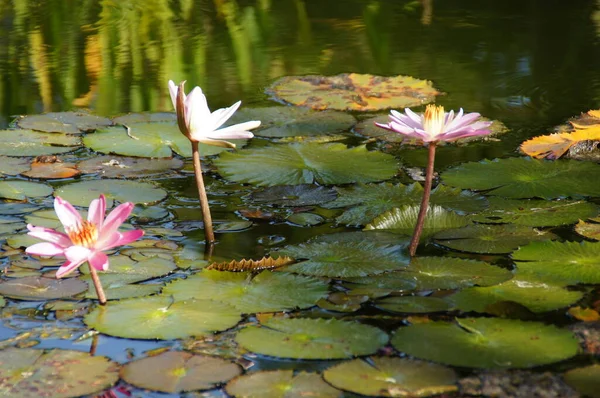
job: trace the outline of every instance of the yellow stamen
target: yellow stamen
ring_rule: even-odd
[[[67,234],[74,245],[82,246],[90,248],[96,243],[98,236],[98,231],[96,225],[88,221],[83,220],[81,224],[71,227],[66,229]]]
[[[428,133],[431,138],[435,137],[439,135],[444,131],[445,119],[445,114],[443,106],[427,105],[424,115],[423,122],[423,126],[424,130]]]

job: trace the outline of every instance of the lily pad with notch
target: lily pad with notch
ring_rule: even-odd
[[[336,192],[331,188],[310,184],[302,184],[298,185],[287,185],[268,187],[252,193],[246,197],[253,203],[258,204],[268,204],[278,206],[284,206],[293,207],[300,206],[319,205],[334,200],[337,196]]]
[[[140,158],[116,156],[97,156],[82,161],[77,164],[78,169],[85,174],[97,174],[104,178],[138,178],[162,174],[182,168],[184,163],[181,159],[175,158],[153,159]]]
[[[364,145],[351,148],[339,143],[322,145],[314,143],[293,143],[262,148],[251,149],[234,153],[222,153],[215,163],[220,173],[225,177],[233,181],[262,186],[309,184],[344,184],[348,183],[380,181],[392,178],[398,171],[397,162],[392,156],[378,152],[369,152]]]
[[[25,116],[16,122],[23,129],[29,129],[50,133],[81,134],[84,132],[88,132],[114,124],[110,119],[82,112],[51,112],[45,114]]]
[[[337,359],[372,354],[387,343],[388,337],[386,333],[375,327],[355,322],[343,321],[335,319],[283,318],[272,318],[258,326],[248,326],[238,332],[235,339],[238,344],[244,348],[258,354],[284,358],[309,359]]]
[[[0,130],[0,155],[13,156],[33,156],[59,154],[73,151],[82,145],[81,141],[78,137],[62,134],[44,133],[31,130],[19,129],[13,130]]]
[[[415,324],[397,329],[392,338],[392,345],[398,350],[408,355],[455,366],[474,368],[490,368],[495,369],[526,368],[558,362],[572,357],[579,352],[579,345],[574,335],[569,331],[538,322],[526,322],[518,320],[495,318],[456,318],[454,322],[432,322]]]
[[[13,279],[4,281],[0,283],[0,294],[9,297],[21,300],[38,301],[63,298],[75,296],[87,290],[89,286],[84,282],[74,278],[66,279],[57,279],[35,276],[28,276],[26,277]]]
[[[98,198],[100,194],[104,194],[106,197],[107,208],[112,207],[114,199],[122,203],[130,201],[137,204],[149,205],[163,200],[168,194],[165,190],[150,183],[135,181],[112,179],[104,179],[102,180],[90,180],[77,182],[61,186],[55,191],[55,195],[59,196],[68,201],[75,206],[83,206],[87,207],[91,201]]]
[[[233,397],[256,398],[316,397],[321,398],[339,398],[342,392],[332,387],[323,380],[320,375],[316,373],[300,372],[296,374],[293,370],[274,370],[272,371],[259,371],[240,376],[235,378],[228,383],[225,388],[226,392]]]

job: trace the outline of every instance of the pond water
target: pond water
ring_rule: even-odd
[[[419,393],[474,394],[524,397],[552,390],[559,396],[578,396],[563,382],[562,373],[597,362],[599,352],[582,341],[575,356],[570,354],[564,334],[548,337],[542,327],[525,338],[545,343],[502,363],[485,349],[507,343],[485,333],[504,329],[505,338],[522,347],[521,320],[557,326],[550,332],[575,330],[590,337],[594,328],[575,307],[595,312],[600,308],[600,244],[575,232],[577,220],[598,217],[597,168],[579,169],[572,160],[558,160],[555,164],[568,165],[571,174],[536,187],[532,192],[481,195],[459,189],[487,190],[472,182],[516,174],[527,180],[530,166],[501,164],[499,171],[470,176],[469,162],[520,157],[519,144],[532,137],[547,134],[571,118],[600,107],[600,2],[588,0],[573,2],[533,0],[485,2],[471,0],[421,1],[373,0],[297,0],[63,1],[0,1],[0,129],[15,129],[20,116],[79,110],[107,118],[148,111],[175,130],[167,82],[187,80],[186,89],[201,86],[213,110],[242,100],[243,120],[268,115],[254,112],[254,108],[284,106],[264,90],[283,76],[355,73],[389,76],[404,75],[430,81],[441,93],[434,102],[448,109],[463,109],[503,123],[508,130],[497,138],[438,148],[435,169],[452,192],[439,193],[440,206],[458,211],[471,224],[488,226],[508,205],[500,200],[538,198],[539,209],[549,204],[579,206],[563,222],[503,220],[508,226],[529,231],[476,231],[476,239],[495,242],[525,236],[508,248],[485,250],[451,246],[458,233],[424,237],[418,254],[432,262],[401,282],[379,277],[409,264],[405,248],[410,232],[393,235],[359,231],[375,218],[364,215],[390,206],[379,203],[410,196],[407,190],[378,198],[375,192],[390,188],[325,182],[256,199],[264,190],[235,176],[243,171],[244,154],[305,145],[326,146],[322,143],[258,136],[233,155],[219,154],[202,159],[215,228],[231,228],[219,233],[209,261],[204,261],[204,237],[190,157],[164,139],[183,164],[163,166],[158,171],[116,176],[165,191],[158,199],[147,199],[137,185],[124,192],[106,185],[68,189],[70,185],[86,181],[107,181],[91,172],[72,178],[35,178],[1,165],[1,181],[28,181],[44,184],[51,191],[27,191],[21,186],[0,188],[3,198],[18,199],[5,191],[25,192],[22,202],[36,207],[13,211],[16,201],[0,199],[0,236],[4,283],[50,271],[56,263],[21,263],[24,223],[56,222],[51,215],[31,212],[52,209],[53,194],[67,197],[83,208],[105,188],[109,196],[149,204],[135,209],[132,223],[165,246],[133,249],[118,261],[168,261],[172,268],[143,284],[160,286],[195,274],[208,263],[286,255],[299,259],[312,259],[316,265],[290,268],[294,273],[276,272],[272,275],[308,275],[292,282],[256,282],[259,293],[243,298],[253,274],[244,282],[196,280],[212,297],[186,296],[219,301],[219,292],[230,282],[236,286],[225,301],[242,300],[243,315],[233,329],[203,338],[159,338],[166,332],[151,331],[142,339],[133,338],[136,329],[151,328],[150,321],[125,313],[118,319],[122,327],[106,326],[91,301],[78,294],[60,299],[35,299],[6,294],[0,330],[0,347],[88,350],[123,365],[165,349],[220,356],[244,366],[247,374],[267,370],[302,370],[321,373],[348,358],[369,356],[372,369],[386,369],[380,358],[415,357],[450,366],[463,381],[446,380],[438,368],[430,388]],[[293,318],[345,320],[351,327],[373,325],[392,341],[369,350],[367,342],[349,343],[345,355],[327,357],[294,351],[295,360],[274,348],[260,346],[261,335],[237,345],[260,321],[275,330],[283,309]],[[466,350],[467,364],[447,359],[463,355],[463,351],[438,354],[401,343],[416,338],[399,330],[427,324],[429,320],[456,324],[490,342],[475,355]],[[383,153],[402,167],[397,174],[372,179],[356,181],[411,185],[426,164],[426,148],[372,139],[357,134],[353,124],[341,130],[341,143],[352,148],[364,143],[369,151]],[[106,137],[91,143],[96,125],[74,149],[58,156],[65,162],[89,161],[122,145]],[[465,270],[460,282],[434,285],[425,275],[447,272],[451,281],[457,271],[434,271],[437,259],[473,260],[452,265]],[[308,323],[291,330],[289,339],[324,340],[320,325]],[[119,380],[115,396],[170,396]],[[369,168],[363,154],[335,155],[331,145],[331,157],[340,156],[349,168]],[[545,260],[552,271],[516,271],[515,262],[532,263]],[[34,154],[0,151],[0,159],[25,159],[26,171]],[[396,364],[376,377],[363,376],[367,385],[378,377],[402,379]],[[215,379],[215,388],[196,396],[223,396],[227,378]],[[93,315],[101,333],[93,337],[82,317],[91,310]],[[357,122],[388,113],[385,109],[374,112],[350,112]],[[439,339],[441,348],[455,344],[426,329],[421,339]],[[304,195],[318,198],[286,206],[276,201]],[[399,304],[394,297],[431,297],[434,301]],[[479,319],[514,320],[516,324],[481,325]],[[326,379],[337,387],[360,392],[337,380],[332,372]],[[381,207],[347,211],[371,200]],[[507,270],[518,276],[512,285],[500,273]],[[289,303],[256,305],[248,310],[251,300]],[[568,263],[584,264],[585,269],[564,270]],[[265,168],[265,185],[278,174]],[[536,181],[556,172],[541,168]],[[324,389],[319,396],[338,396],[343,393]],[[574,240],[580,249],[555,246]],[[327,186],[327,192],[310,193],[318,184]],[[504,286],[489,292],[471,286]],[[538,366],[530,374],[510,370]],[[131,135],[145,137],[145,130],[132,128]],[[352,272],[357,263],[368,264],[362,272]],[[117,121],[134,124],[147,116]],[[167,321],[173,330],[184,318]],[[478,216],[487,207],[499,213]],[[476,357],[489,357],[491,362],[478,364]],[[512,204],[523,211],[531,202]],[[173,290],[165,298],[188,294]],[[61,313],[52,308],[59,303],[67,309]],[[11,393],[26,396],[23,386]],[[353,197],[361,186],[369,192]],[[356,379],[365,373],[347,370]],[[263,392],[253,396],[285,396]],[[459,393],[446,386],[460,385]],[[490,265],[495,271],[476,268]]]

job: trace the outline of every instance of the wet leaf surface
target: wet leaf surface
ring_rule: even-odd
[[[30,115],[18,120],[17,124],[22,128],[52,133],[78,134],[95,130],[102,127],[113,125],[110,119],[82,112],[51,112],[39,115]]]
[[[331,398],[336,398],[340,397],[342,393],[328,384],[316,373],[300,372],[296,374],[291,370],[276,370],[274,371],[260,371],[240,376],[232,380],[227,384],[226,389],[227,393],[233,397],[256,398],[283,398],[296,396],[300,397]]]
[[[57,279],[33,276],[25,277],[4,281],[0,283],[0,294],[9,297],[22,300],[40,301],[43,300],[71,297],[81,293],[88,289],[87,283],[76,279]]]
[[[580,393],[591,398],[596,398],[600,397],[600,365],[596,364],[589,366],[573,369],[564,374],[564,378],[566,382]]]
[[[51,186],[41,183],[18,180],[12,180],[10,181],[0,181],[0,198],[16,200],[24,200],[29,197],[36,198],[48,196],[52,194],[53,190]]]
[[[44,133],[31,130],[16,129],[14,130],[0,130],[0,155],[13,156],[32,156],[58,154],[69,152],[82,145],[81,140],[77,137],[69,135],[48,133]]]
[[[166,173],[172,170],[181,169],[183,166],[183,161],[177,158],[167,159],[150,159],[115,156],[97,156],[78,163],[77,166],[80,171],[85,174],[96,174],[105,178],[138,178],[156,175]]]
[[[92,180],[76,182],[62,186],[56,190],[55,195],[61,197],[76,206],[80,206],[87,207],[92,200],[98,198],[101,193],[106,196],[107,207],[112,207],[114,199],[121,203],[128,202],[147,205],[155,203],[164,199],[167,195],[166,191],[150,183],[125,180],[105,179],[103,180]]]
[[[337,197],[336,192],[330,188],[309,184],[300,184],[298,185],[290,185],[276,186],[262,189],[251,193],[248,198],[252,203],[261,204],[268,204],[278,206],[288,206],[292,207],[297,206],[317,205],[329,202]]]

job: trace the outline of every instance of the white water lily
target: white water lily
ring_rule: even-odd
[[[170,95],[178,117],[178,125],[183,134],[193,141],[216,146],[236,148],[234,144],[225,140],[230,139],[248,139],[254,136],[249,130],[259,127],[261,123],[260,121],[249,121],[219,129],[235,112],[239,107],[242,101],[239,101],[227,108],[221,108],[211,113],[205,96],[200,87],[196,86],[192,90],[187,96],[183,91],[183,81],[178,87],[171,79],[168,83]],[[178,98],[179,90],[181,90],[182,97]]]

